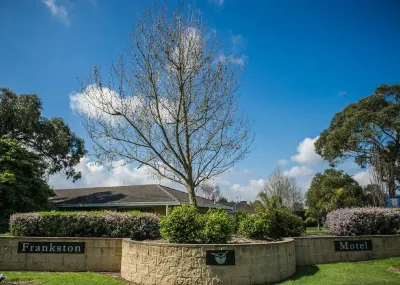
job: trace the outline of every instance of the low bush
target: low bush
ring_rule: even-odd
[[[326,225],[329,229],[329,233],[334,235],[341,236],[375,235],[396,234],[396,230],[400,229],[400,212],[385,208],[345,208],[343,209],[338,209],[331,212],[327,215]]]
[[[162,218],[160,224],[160,231],[162,238],[170,242],[179,243],[194,243],[198,242],[201,236],[201,231],[203,222],[201,217],[197,209],[193,206],[182,205],[174,208],[167,216]]]
[[[16,214],[12,215],[10,219],[10,230],[13,236],[38,236],[61,237],[132,237],[136,236],[142,239],[150,239],[159,237],[159,232],[158,228],[159,220],[158,216],[153,214],[143,214],[136,212],[119,212],[105,211],[103,212],[48,212],[38,213]]]
[[[227,243],[231,238],[234,231],[234,224],[232,219],[228,216],[227,212],[221,209],[214,210],[209,210],[206,215],[203,215],[201,219],[203,220],[202,224],[201,235],[201,239],[203,243]]]
[[[234,212],[232,216],[232,218],[234,225],[234,233],[238,233],[239,229],[239,226],[242,220],[246,218],[249,214],[242,210],[237,210],[239,211]]]
[[[239,225],[238,233],[249,239],[262,240],[267,240],[268,238],[269,232],[270,218],[267,212],[259,213],[255,215],[248,215],[242,219]]]
[[[301,218],[291,213],[288,209],[284,208],[280,208],[278,209],[272,209],[268,211],[270,220],[269,230],[268,237],[275,239],[279,239],[283,237],[297,237],[305,232],[305,228],[303,222]]]
[[[161,237],[160,232],[159,222],[159,218],[158,216],[154,214],[148,213],[149,214],[145,214],[137,215],[135,219],[135,228],[134,226],[131,232],[131,239],[135,240],[158,239]]]

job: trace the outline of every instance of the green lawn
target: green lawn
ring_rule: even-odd
[[[295,275],[288,280],[276,284],[285,285],[356,285],[396,285],[400,284],[400,273],[394,273],[388,270],[389,267],[396,266],[400,269],[400,257],[388,259],[364,262],[344,263],[329,264],[323,265],[298,267]]]
[[[326,228],[320,228],[320,229],[319,231],[317,227],[307,227],[306,230],[306,234],[314,234],[312,235],[319,234],[328,234],[328,229]]]
[[[80,284],[89,285],[122,285],[127,284],[111,277],[100,274],[83,272],[81,273],[67,273],[33,272],[3,272],[6,276],[5,283],[0,283],[1,285],[5,284],[6,285],[10,284],[15,285],[20,284],[16,281],[23,281],[30,280],[33,282],[25,283],[19,283],[26,285],[82,285]]]
[[[400,257],[383,260],[365,262],[343,263],[309,266],[298,267],[296,274],[287,280],[276,284],[283,285],[367,285],[396,285],[400,284],[400,273],[389,272],[389,268],[394,266],[400,268]],[[7,277],[6,282],[1,284],[19,285],[15,281],[32,280],[32,282],[26,283],[19,283],[26,285],[78,285],[82,284],[87,285],[120,285],[127,284],[111,277],[100,274],[92,273],[61,273],[39,272],[4,272]],[[9,283],[7,281],[14,281]]]

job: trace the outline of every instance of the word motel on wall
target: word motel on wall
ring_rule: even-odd
[[[85,251],[85,242],[18,242],[18,253],[58,253],[79,254],[83,254]]]

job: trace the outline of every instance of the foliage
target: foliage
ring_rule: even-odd
[[[400,168],[398,162],[400,158],[400,141],[399,132],[400,110],[400,85],[381,85],[375,91],[373,95],[360,99],[360,100],[345,107],[344,110],[336,114],[333,118],[328,129],[324,130],[315,144],[316,152],[333,165],[340,161],[349,157],[353,157],[355,162],[362,167],[369,165],[377,172],[381,181],[386,183],[390,197],[394,197],[395,193],[400,181]]]
[[[365,206],[380,207],[384,207],[385,205],[385,198],[387,198],[387,197],[382,191],[380,186],[376,184],[369,184],[364,187],[363,188],[363,196],[364,204]]]
[[[339,236],[377,235],[396,234],[396,230],[400,229],[400,212],[392,211],[391,209],[383,208],[345,208],[332,211],[327,216],[326,224],[331,234]]]
[[[268,213],[258,213],[254,215],[248,215],[240,222],[239,227],[239,233],[245,237],[250,239],[261,240],[267,240],[269,237],[269,233],[270,217]]]
[[[81,173],[75,171],[74,166],[78,164],[80,160],[85,154],[84,141],[75,135],[61,118],[53,118],[49,119],[42,116],[42,103],[38,96],[34,94],[23,94],[19,96],[10,90],[5,88],[0,88],[0,136],[5,135],[16,140],[27,149],[39,155],[45,165],[46,173],[53,174],[62,171],[66,174],[67,178],[72,178],[74,181],[80,178]]]
[[[279,196],[269,196],[264,192],[260,192],[258,195],[258,199],[252,203],[253,208],[254,207],[256,212],[263,212],[268,211],[270,210],[284,207],[283,205],[282,198]]]
[[[234,225],[232,219],[228,215],[226,211],[221,209],[214,210],[209,210],[207,214],[202,217],[203,221],[203,226],[201,232],[201,236],[202,242],[207,243],[227,243],[231,238],[234,231]]]
[[[104,81],[98,68],[82,84],[82,89],[75,97],[79,102],[76,107],[82,118],[84,125],[95,144],[94,150],[100,164],[122,159],[127,163],[138,163],[146,166],[157,176],[168,179],[185,186],[188,192],[190,203],[196,205],[195,189],[204,182],[230,169],[238,162],[244,159],[250,151],[254,136],[251,130],[251,121],[245,117],[238,107],[238,91],[242,67],[238,62],[227,57],[221,57],[221,47],[215,37],[215,33],[209,33],[198,13],[185,14],[181,5],[173,14],[166,8],[160,12],[149,10],[140,16],[131,34],[128,52],[111,70],[110,80]]]
[[[242,210],[237,210],[239,211],[234,212],[232,218],[234,226],[234,233],[238,233],[239,227],[240,224],[242,220],[246,218],[249,214]]]
[[[316,222],[320,225],[324,220],[328,212],[329,212],[335,209],[347,207],[362,206],[363,202],[363,196],[362,187],[350,176],[342,171],[340,171],[333,169],[328,169],[323,173],[317,173],[312,180],[311,185],[306,195],[307,199],[306,204],[308,207],[306,214],[309,217],[307,221]]]
[[[139,239],[155,239],[159,238],[159,219],[157,215],[153,214],[133,214],[108,211],[102,212],[69,212],[65,213],[61,212],[39,213],[15,214],[10,217],[10,229],[13,236],[39,236],[62,237],[131,237]]]
[[[290,209],[284,208],[279,209],[273,209],[269,210],[270,223],[269,228],[269,237],[275,239],[279,239],[283,237],[297,237],[301,235],[305,232],[305,227],[301,218],[291,213]]]
[[[198,241],[201,236],[202,224],[202,220],[198,211],[196,207],[192,206],[182,205],[183,206],[174,207],[171,212],[167,216],[162,218],[160,224],[160,231],[162,238],[170,242],[179,243],[194,243]]]
[[[0,228],[0,232],[7,229],[8,221],[10,215],[17,212],[24,212],[47,209],[49,206],[48,198],[54,194],[48,185],[44,178],[45,174],[45,166],[39,156],[26,150],[20,143],[7,137],[3,136],[0,139],[0,225],[4,228]]]
[[[263,190],[258,194],[257,199],[258,206],[266,207],[267,200],[271,199],[273,197],[280,197],[282,205],[286,206],[294,212],[295,211],[301,210],[304,197],[299,186],[297,184],[295,179],[284,174],[280,169],[276,169],[268,178],[266,182]]]
[[[143,214],[137,215],[136,220],[135,218],[136,225],[133,229],[131,235],[131,239],[136,240],[145,240],[149,239],[151,240],[160,238],[159,219],[158,215],[147,213],[149,214]]]

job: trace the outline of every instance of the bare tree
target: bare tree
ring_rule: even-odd
[[[266,182],[263,190],[258,194],[258,198],[260,202],[265,201],[269,201],[275,197],[279,197],[282,205],[288,207],[293,211],[300,210],[302,207],[304,199],[304,196],[300,188],[297,184],[295,179],[286,175],[278,168],[269,176]]]
[[[214,200],[212,201],[217,202],[222,198],[223,198],[220,188],[218,185],[214,185],[210,183],[206,182],[204,183],[203,183],[196,189],[198,194],[202,197],[203,197],[207,199]]]
[[[103,81],[99,69],[95,68],[93,73],[86,79],[79,94],[78,111],[82,117],[86,128],[95,145],[94,150],[99,163],[109,163],[116,160],[122,160],[126,163],[138,163],[146,166],[156,175],[176,182],[185,186],[190,198],[190,203],[196,205],[195,188],[203,182],[226,171],[248,154],[254,139],[250,122],[239,110],[237,104],[238,81],[242,72],[242,65],[231,57],[224,56],[220,49],[221,44],[216,40],[215,33],[209,32],[203,23],[200,14],[192,11],[186,16],[181,6],[170,18],[167,9],[157,13],[155,8],[146,11],[139,19],[132,32],[126,57],[122,56],[118,63],[112,67],[108,82]]]

